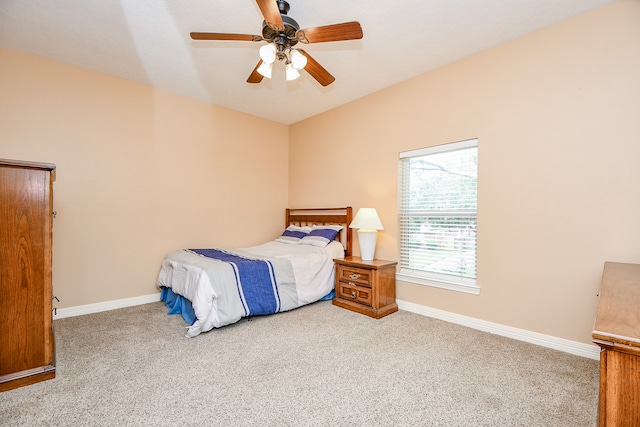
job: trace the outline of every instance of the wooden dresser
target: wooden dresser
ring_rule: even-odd
[[[5,391],[55,377],[53,324],[52,319],[52,222],[53,216],[52,191],[56,165],[0,159],[0,379],[0,391]]]
[[[363,261],[360,257],[348,256],[342,259],[333,259],[336,266],[336,294],[332,304],[376,318],[380,318],[397,311],[398,307],[395,299],[396,287],[395,275],[397,262],[381,260]]]
[[[599,303],[592,337],[594,342],[601,347],[600,360],[599,426],[640,426],[640,265],[606,262],[604,268]]]

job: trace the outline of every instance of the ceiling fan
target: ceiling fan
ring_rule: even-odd
[[[304,29],[300,29],[299,24],[287,15],[291,5],[285,0],[256,0],[264,19],[262,26],[262,35],[190,32],[191,38],[195,40],[232,40],[257,42],[264,41],[268,43],[260,48],[260,59],[247,80],[248,83],[260,83],[264,77],[271,78],[272,66],[276,59],[285,63],[286,67],[286,80],[292,80],[300,76],[298,70],[303,69],[323,86],[327,86],[335,81],[334,77],[305,51],[294,47],[299,43],[305,44],[359,39],[363,37],[361,25],[355,21]]]

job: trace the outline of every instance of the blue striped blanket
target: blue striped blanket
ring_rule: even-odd
[[[221,249],[182,249],[169,253],[164,259],[158,276],[157,285],[161,288],[168,288],[173,293],[189,301],[194,315],[187,322],[192,323],[186,335],[192,337],[204,331],[234,323],[244,317],[263,315],[291,310],[309,301],[299,299],[297,285],[292,263],[288,256],[264,256],[242,249],[225,250]],[[326,289],[319,287],[319,291],[326,295]],[[318,262],[318,269],[323,265]]]
[[[229,263],[233,269],[238,294],[246,316],[262,315],[276,313],[281,310],[281,304],[279,287],[276,278],[273,264],[269,260],[253,259],[246,258],[220,249],[190,249],[191,252],[214,259]]]

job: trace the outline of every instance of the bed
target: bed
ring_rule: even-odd
[[[259,245],[245,248],[226,249],[214,248],[177,250],[168,254],[162,262],[156,285],[161,289],[161,298],[167,306],[170,314],[180,314],[189,325],[186,336],[193,337],[210,330],[234,323],[245,317],[273,314],[294,309],[321,300],[331,299],[334,295],[335,273],[333,259],[351,255],[352,235],[348,227],[352,218],[352,207],[337,208],[285,209],[285,227],[282,234],[272,240]]]

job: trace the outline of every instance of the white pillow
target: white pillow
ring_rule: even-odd
[[[334,224],[324,225],[320,225],[314,224],[311,229],[311,230],[315,229],[319,229],[328,228],[338,231],[341,231],[344,227],[341,225]]]
[[[309,233],[301,239],[298,243],[304,245],[308,245],[320,247],[324,247],[334,240],[338,233],[342,230],[343,226],[339,225],[314,225]]]

